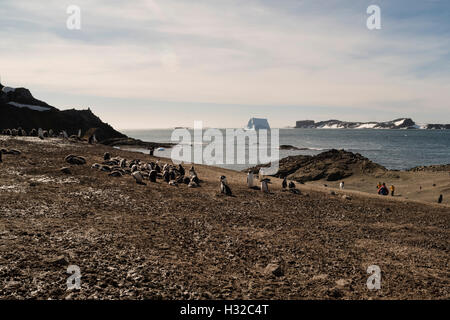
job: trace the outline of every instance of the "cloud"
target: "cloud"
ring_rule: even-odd
[[[369,31],[366,27],[366,9],[370,1],[353,4],[342,0],[324,1],[263,1],[177,1],[167,0],[105,1],[77,1],[82,11],[82,31],[69,31],[65,27],[67,1],[50,0],[37,2],[5,0],[1,2],[0,45],[1,73],[11,84],[68,94],[108,98],[137,99],[178,103],[179,110],[187,103],[194,103],[260,106],[302,106],[335,108],[335,113],[330,112],[330,117],[336,117],[343,108],[355,108],[361,112],[361,120],[365,120],[365,110],[382,110],[388,114],[403,110],[406,116],[426,108],[450,122],[448,103],[450,99],[450,37],[446,37],[449,23],[440,16],[449,7],[443,2],[414,4],[400,1],[394,6],[391,1],[379,1],[382,11],[382,31]],[[437,27],[442,33],[432,33]],[[219,124],[221,110],[217,109]]]

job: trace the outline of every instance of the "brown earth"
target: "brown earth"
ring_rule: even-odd
[[[450,299],[449,246],[450,206],[371,195],[354,191],[335,191],[333,196],[324,186],[300,185],[301,196],[281,191],[279,179],[272,178],[271,195],[246,188],[244,173],[204,166],[195,166],[199,176],[203,181],[200,188],[174,187],[160,181],[138,186],[130,175],[115,179],[89,166],[101,160],[105,151],[130,159],[151,160],[150,156],[102,146],[48,139],[0,137],[0,148],[21,150],[21,155],[4,154],[0,169],[0,298],[5,299],[327,299]],[[68,264],[80,266],[81,274],[81,291],[66,291],[67,269]],[[381,290],[371,291],[366,287],[367,269],[371,264],[381,267]],[[218,180],[223,173],[236,197],[218,195]],[[88,165],[71,166],[63,161],[68,154],[84,156]],[[69,166],[70,175],[60,172],[60,168]]]

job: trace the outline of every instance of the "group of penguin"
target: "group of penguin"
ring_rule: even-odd
[[[159,160],[155,162],[142,162],[138,158],[128,162],[125,158],[117,157],[111,157],[110,153],[106,152],[103,157],[104,162],[92,164],[92,168],[105,172],[112,177],[121,177],[125,175],[130,175],[134,178],[136,183],[140,185],[146,185],[145,179],[153,183],[160,179],[172,186],[177,186],[180,184],[185,184],[192,188],[199,187],[201,181],[192,165],[187,175],[182,163],[177,166],[167,163],[163,164]],[[225,176],[220,176],[220,193],[231,197],[233,194]],[[269,187],[270,179],[266,178],[260,178],[260,190],[265,193],[269,193]],[[299,192],[292,181],[288,184],[286,178],[282,182],[282,189],[289,188],[290,192],[298,194]],[[256,180],[252,171],[248,171],[247,182],[248,187],[254,189]],[[66,161],[78,161],[77,156],[70,156],[66,157]],[[79,159],[82,161],[85,159]]]
[[[20,127],[16,129],[3,129],[1,132],[2,135],[13,136],[13,137],[18,136],[23,136],[38,137],[42,140],[46,138],[53,138],[72,139],[81,140],[81,128],[78,132],[78,135],[73,135],[69,136],[65,130],[63,130],[58,134],[51,129],[47,131],[41,128],[37,129],[33,129],[28,133]],[[97,142],[95,134],[90,136],[88,140],[89,144],[93,144]]]
[[[220,193],[230,196],[232,196],[232,191],[228,184],[225,176],[220,176]],[[290,181],[288,185],[286,177],[282,180],[282,187],[285,191],[287,187],[291,193],[300,194],[300,190],[296,189],[295,182]],[[261,177],[260,182],[260,190],[264,193],[269,193],[269,189],[268,184],[270,183],[270,179]],[[255,183],[256,179],[252,171],[250,170],[247,175],[247,186],[252,189],[256,188]]]
[[[102,164],[96,163],[92,165],[92,168],[102,171],[107,172],[110,177],[121,177],[128,174],[132,176],[138,185],[147,185],[144,181],[146,179],[151,182],[156,182],[158,177],[170,185],[174,186],[178,186],[178,184],[186,184],[191,188],[199,187],[201,182],[193,166],[191,167],[187,177],[184,167],[180,164],[176,166],[169,164],[163,164],[158,161],[154,162],[141,162],[138,158],[129,162],[124,158],[116,157],[112,158],[110,153],[106,152],[103,157],[104,160]]]

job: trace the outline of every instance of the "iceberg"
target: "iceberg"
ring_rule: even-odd
[[[270,130],[270,127],[268,122],[267,119],[259,118],[251,118],[248,123],[246,127],[243,129],[248,130],[253,130],[266,129]]]

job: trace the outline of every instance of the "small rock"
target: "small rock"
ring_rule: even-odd
[[[284,272],[282,268],[279,264],[271,263],[270,263],[265,267],[264,272],[264,274],[269,275],[267,274],[272,274],[278,277],[280,277],[284,275]]]
[[[47,259],[46,262],[53,265],[68,265],[69,263],[64,255],[60,255],[62,256],[59,256]]]

